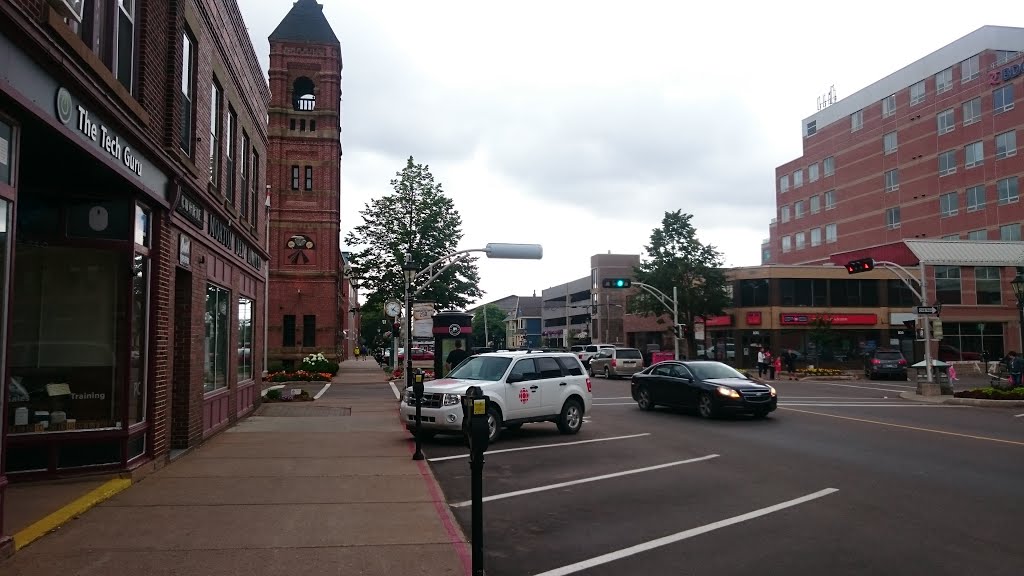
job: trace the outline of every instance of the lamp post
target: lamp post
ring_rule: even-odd
[[[403,268],[405,279],[405,290],[406,330],[404,368],[406,380],[406,388],[413,388],[416,411],[415,451],[412,460],[423,460],[424,456],[421,450],[421,411],[423,391],[422,379],[414,380],[412,369],[412,349],[411,345],[412,331],[412,283],[416,276],[417,266],[412,261],[411,253],[406,253]]]
[[[1019,332],[1021,340],[1021,346],[1024,350],[1024,276],[1019,272],[1011,282],[1011,286],[1016,297],[1019,316]]]

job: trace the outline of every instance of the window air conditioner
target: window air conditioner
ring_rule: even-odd
[[[73,19],[78,22],[82,22],[84,0],[48,0],[49,5],[63,17]]]

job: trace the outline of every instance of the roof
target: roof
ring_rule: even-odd
[[[530,297],[520,297],[518,303],[518,317],[542,317],[542,297]]]
[[[313,0],[297,0],[292,8],[269,37],[270,42],[281,41],[286,41],[340,45],[339,41],[323,12],[323,6]]]
[[[904,242],[918,260],[925,265],[976,266],[1024,266],[1024,242],[1014,241],[974,241],[952,240],[925,240],[905,239]]]

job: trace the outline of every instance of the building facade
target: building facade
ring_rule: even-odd
[[[539,348],[543,346],[542,333],[542,298],[534,295],[529,297],[516,297],[515,308],[509,312],[506,321],[506,344],[509,349]]]
[[[352,350],[343,330],[352,305],[345,307],[344,262],[340,249],[341,76],[342,62],[340,43],[316,0],[298,0],[269,38],[271,99],[268,130],[270,159],[267,164],[267,180],[272,200],[269,249],[271,256],[268,333],[270,362],[274,367],[295,368],[307,354],[321,352],[332,358],[344,359]]]
[[[911,238],[936,238],[970,240],[1020,240],[1024,209],[1018,199],[1024,168],[1024,155],[1017,155],[1017,142],[1024,124],[1024,108],[1014,105],[1024,94],[1024,29],[985,26],[807,118],[802,122],[803,156],[776,168],[776,218],[771,222],[769,239],[762,246],[763,263],[814,264],[828,262],[829,255]]]
[[[563,284],[543,289],[541,295],[542,305],[541,312],[543,345],[546,347],[567,349],[573,345],[589,343],[589,338],[591,311],[591,277],[584,277]]]
[[[6,482],[108,471],[145,472],[163,464],[172,450],[191,448],[253,410],[258,404],[266,272],[263,163],[267,157],[265,120],[269,93],[236,2],[84,2],[73,13],[66,2],[17,0],[0,4],[0,194],[0,364],[6,388],[0,396],[0,519]]]

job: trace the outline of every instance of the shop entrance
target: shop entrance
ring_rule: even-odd
[[[171,419],[171,450],[186,450],[190,445],[190,435],[189,416],[192,398],[190,391],[192,364],[192,305],[193,299],[192,272],[178,267],[175,278],[174,321],[174,353]],[[197,426],[197,437],[199,431]]]

